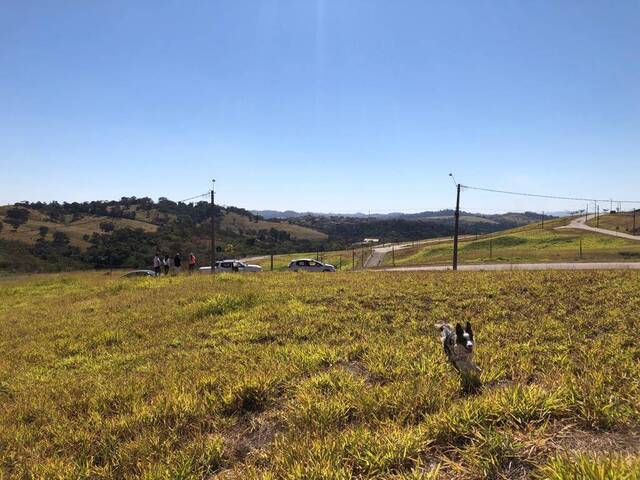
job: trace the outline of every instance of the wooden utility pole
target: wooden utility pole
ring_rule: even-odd
[[[215,237],[215,208],[214,195],[215,179],[212,179],[211,200],[211,211],[210,215],[211,219],[211,230],[210,234],[211,248],[210,261],[211,265],[211,274],[215,273],[216,246]]]
[[[542,229],[544,229],[544,216],[545,214],[543,210],[542,215]]]
[[[597,205],[596,208],[596,227],[599,228],[599,205]]]
[[[637,209],[634,208],[633,211],[633,225],[632,234],[635,235],[636,225],[636,213]]]
[[[454,233],[453,256],[453,270],[457,270],[458,266],[458,247],[459,225],[459,218],[460,214],[459,210],[461,186],[458,182],[457,187],[457,192],[456,205],[455,216]]]

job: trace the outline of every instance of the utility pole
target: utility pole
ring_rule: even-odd
[[[545,214],[543,210],[542,215],[542,229],[544,229],[544,216]]]
[[[588,208],[589,204],[587,203],[585,211],[585,222],[588,218]]]
[[[597,205],[596,208],[596,228],[599,228],[599,205]]]
[[[395,266],[395,250],[393,244],[392,246],[392,264],[394,268]]]
[[[636,227],[636,213],[637,209],[634,208],[633,211],[633,225],[632,234],[635,235]]]
[[[215,179],[212,179],[211,200],[211,215],[210,213],[211,221],[211,230],[210,234],[211,248],[210,260],[211,264],[211,274],[215,274],[215,259],[216,255],[215,232],[215,210],[214,193]]]
[[[453,270],[457,270],[458,264],[458,247],[459,225],[459,218],[460,214],[459,210],[460,198],[461,185],[459,183],[455,185],[457,189],[456,206],[455,215],[454,234],[453,257]]]

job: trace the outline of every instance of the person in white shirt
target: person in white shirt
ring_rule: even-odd
[[[156,254],[153,259],[153,265],[155,273],[156,276],[160,276],[161,270],[161,260],[159,254],[156,253]]]

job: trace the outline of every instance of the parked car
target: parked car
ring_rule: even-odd
[[[128,272],[122,275],[121,278],[142,277],[152,277],[156,276],[155,272],[153,270],[143,269],[141,270],[136,270]]]
[[[223,260],[221,261],[216,261],[215,266],[215,271],[220,273],[225,272],[262,272],[262,267],[258,265],[248,264],[238,260]],[[210,272],[212,267],[206,266],[199,269],[200,272]]]
[[[330,264],[321,262],[317,260],[309,259],[298,259],[290,262],[289,266],[289,270],[296,272],[299,271],[324,272],[336,272],[335,266]]]

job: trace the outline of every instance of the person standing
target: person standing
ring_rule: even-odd
[[[167,276],[169,274],[170,264],[170,259],[168,255],[164,255],[164,257],[162,260],[162,264],[164,271],[165,276]]]
[[[178,273],[180,272],[181,266],[181,257],[180,253],[176,253],[173,263],[174,263],[175,272]]]
[[[196,258],[192,251],[192,253],[190,253],[188,260],[189,270],[190,275],[194,271],[196,264]]]
[[[161,261],[160,257],[158,253],[156,253],[153,259],[153,264],[155,275],[156,276],[160,276],[161,272]]]

